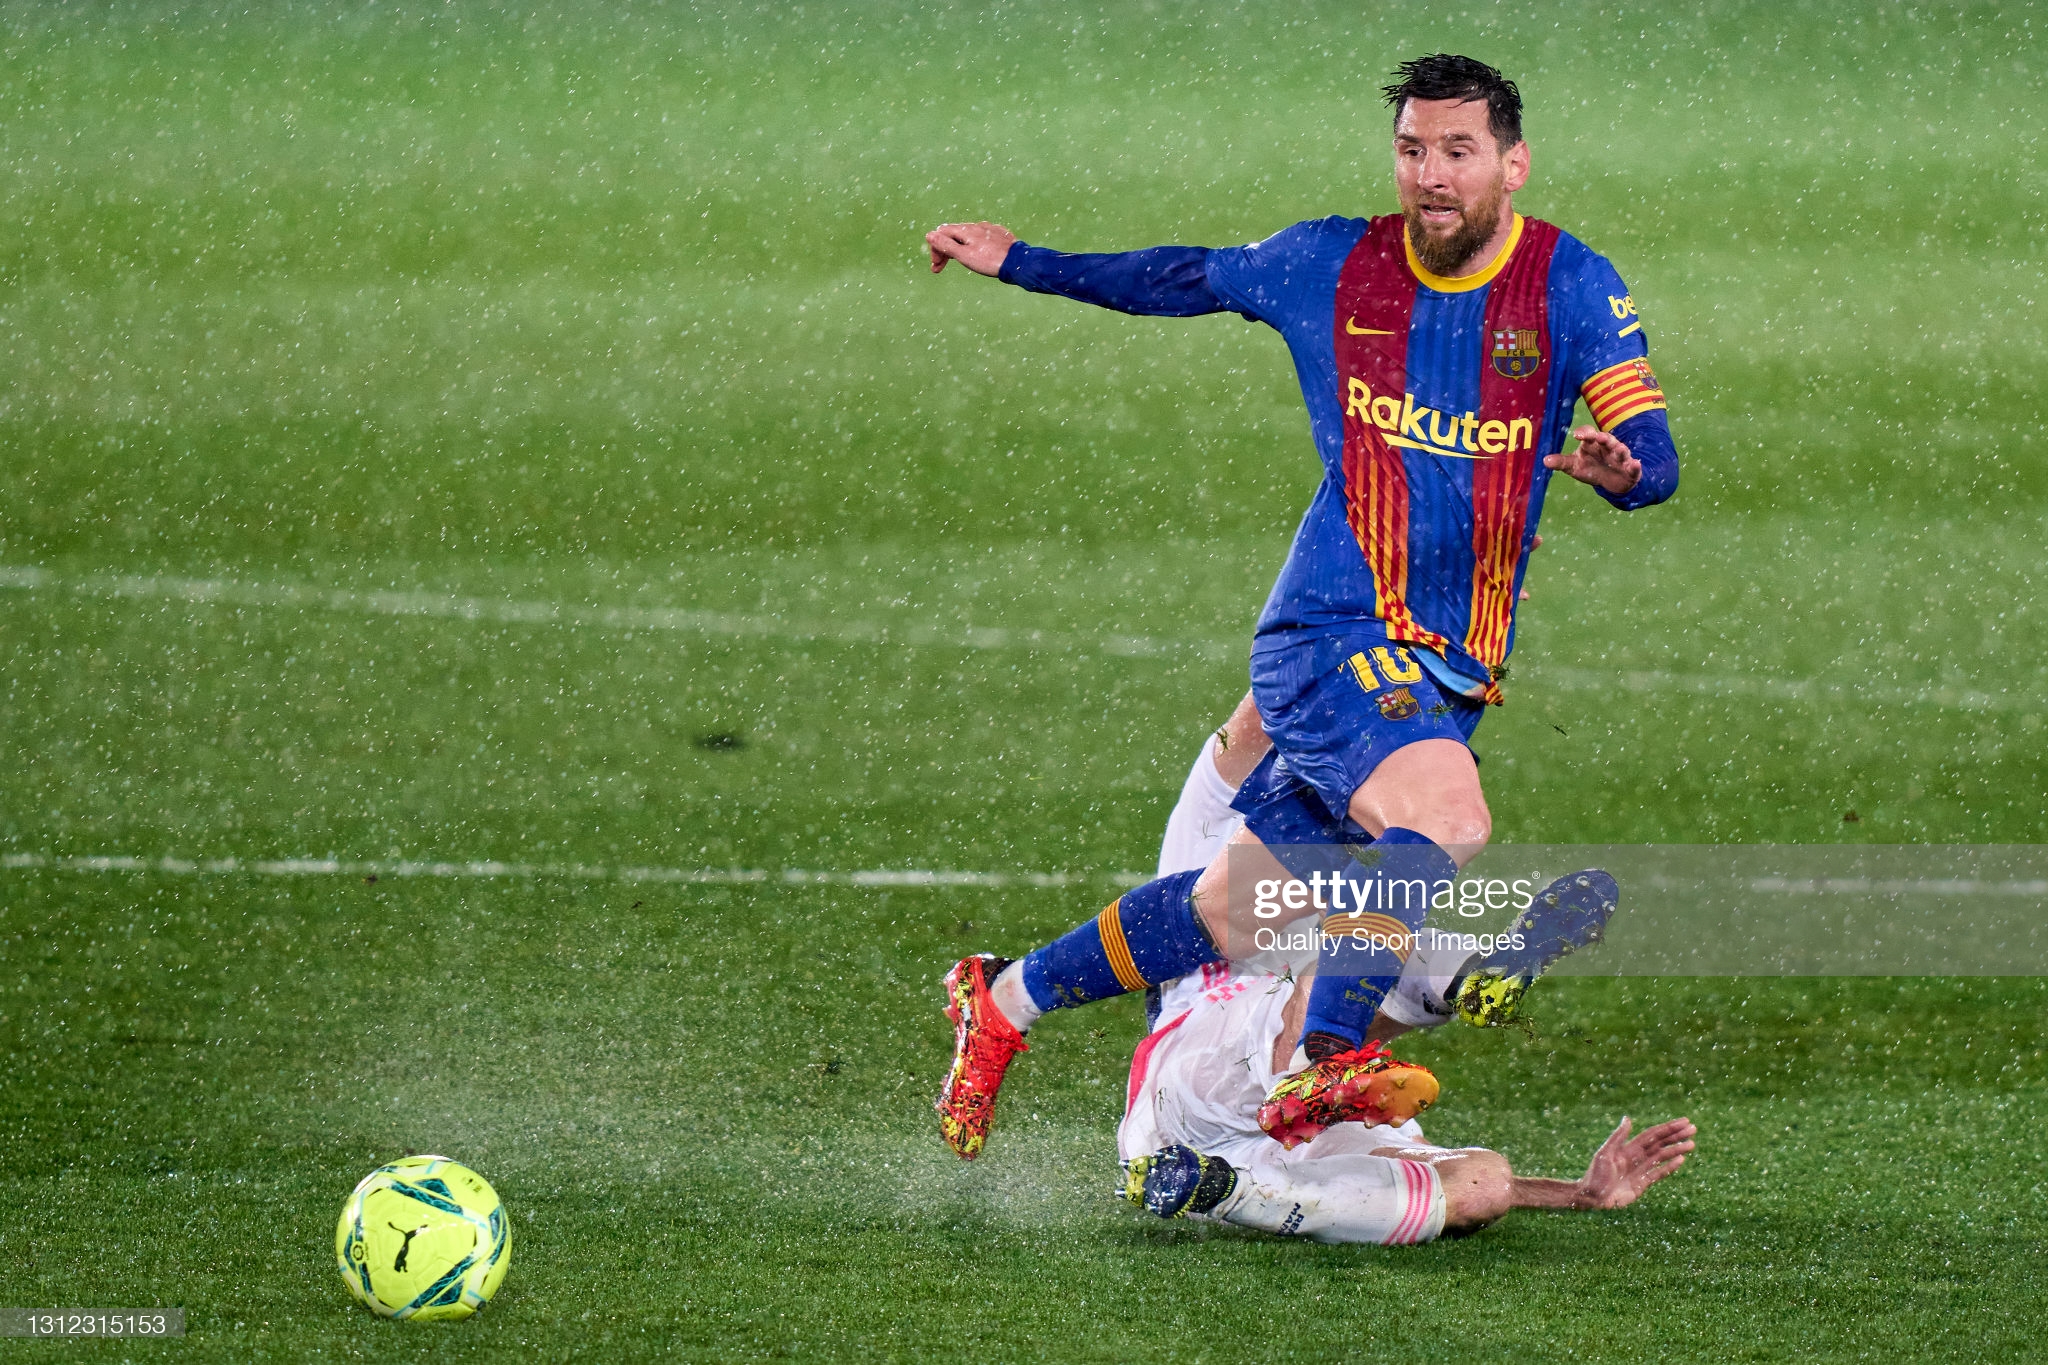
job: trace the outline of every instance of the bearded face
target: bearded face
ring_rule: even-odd
[[[1419,192],[1414,201],[1402,204],[1408,238],[1418,260],[1430,273],[1449,277],[1464,273],[1473,262],[1472,258],[1493,236],[1499,226],[1505,190],[1505,172],[1497,173],[1483,189],[1460,199],[1440,189]]]

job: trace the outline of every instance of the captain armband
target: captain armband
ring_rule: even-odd
[[[1582,384],[1581,393],[1598,428],[1610,431],[1630,418],[1649,411],[1666,409],[1665,396],[1646,358],[1637,358],[1618,363],[1600,371]]]

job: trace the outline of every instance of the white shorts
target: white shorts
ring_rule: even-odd
[[[1209,1217],[1265,1231],[1335,1242],[1413,1243],[1431,1240],[1442,1231],[1445,1209],[1441,1180],[1424,1162],[1371,1154],[1386,1147],[1434,1152],[1413,1122],[1397,1127],[1338,1124],[1291,1153],[1258,1128],[1256,1112],[1278,1080],[1271,1058],[1295,984],[1290,977],[1214,964],[1176,984],[1156,1029],[1139,1046],[1133,1059],[1125,1117],[1118,1129],[1119,1155],[1127,1161],[1176,1142],[1228,1161],[1240,1171],[1236,1190]]]

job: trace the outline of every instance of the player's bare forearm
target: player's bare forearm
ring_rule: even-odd
[[[1510,1207],[1576,1210],[1621,1209],[1635,1202],[1648,1188],[1678,1170],[1695,1147],[1696,1127],[1685,1118],[1671,1120],[1631,1135],[1631,1120],[1625,1116],[1593,1156],[1585,1177],[1577,1181],[1516,1177],[1511,1182]]]
[[[1583,1201],[1585,1193],[1580,1182],[1545,1178],[1517,1177],[1510,1181],[1510,1207],[1516,1209],[1538,1209],[1569,1210],[1589,1207]]]
[[[1017,241],[1016,235],[1000,224],[984,222],[943,224],[928,232],[925,237],[932,272],[936,274],[943,270],[948,261],[956,260],[975,273],[993,277],[998,275],[1011,246]]]
[[[1544,466],[1619,497],[1633,490],[1642,477],[1642,464],[1633,457],[1628,445],[1615,435],[1590,424],[1575,428],[1570,435],[1577,445],[1572,449],[1544,457]]]

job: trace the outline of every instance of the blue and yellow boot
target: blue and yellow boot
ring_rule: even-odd
[[[1580,948],[1599,942],[1618,903],[1618,885],[1604,870],[1590,869],[1563,876],[1547,886],[1509,926],[1508,934],[1522,937],[1521,948],[1501,949],[1477,961],[1481,964],[1467,972],[1451,993],[1458,1016],[1474,1026],[1491,1027],[1515,1022],[1528,987],[1557,961]]]
[[[1123,1163],[1125,1180],[1119,1192],[1125,1200],[1164,1219],[1211,1212],[1236,1189],[1237,1173],[1224,1159],[1204,1155],[1178,1143]]]

